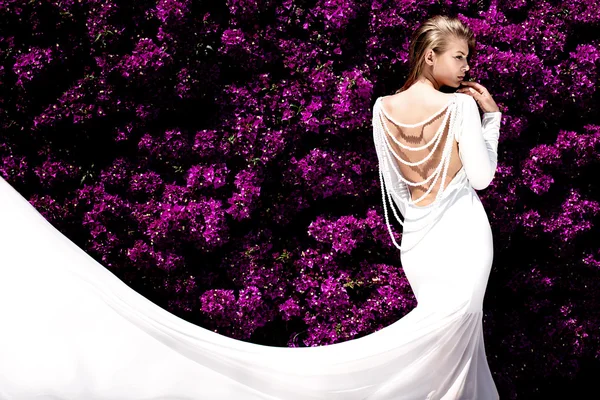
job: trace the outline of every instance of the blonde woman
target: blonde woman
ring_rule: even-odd
[[[502,114],[486,88],[477,83],[464,80],[469,68],[468,60],[476,46],[471,30],[455,18],[436,16],[420,26],[413,35],[410,50],[411,65],[408,79],[404,86],[393,95],[378,98],[373,108],[373,135],[379,163],[385,218],[393,243],[400,251],[401,263],[418,302],[415,311],[422,319],[423,334],[418,340],[423,343],[424,354],[419,361],[422,367],[429,366],[431,373],[427,386],[434,388],[430,398],[465,399],[498,399],[498,394],[487,363],[482,331],[482,305],[493,258],[493,238],[488,218],[476,191],[487,188],[496,172],[499,131]],[[394,217],[404,227],[400,246],[391,233],[387,202],[397,205],[403,219],[392,209]],[[459,89],[452,93],[442,93],[441,88]],[[483,112],[483,121],[479,115],[478,105]]]
[[[373,109],[373,130],[383,186],[405,218],[400,258],[418,300],[418,306],[400,320],[372,334],[333,345],[298,348],[269,347],[229,338],[188,322],[164,310],[130,288],[53,227],[16,191],[0,177],[0,398],[8,400],[48,399],[181,400],[360,400],[441,400],[491,400],[499,398],[486,362],[481,325],[481,306],[492,259],[492,237],[486,215],[474,190],[486,187],[494,175],[500,114],[489,94],[480,84],[466,84],[476,91],[442,95],[440,86],[459,87],[460,77],[468,72],[467,58],[472,50],[472,34],[458,21],[439,17],[425,23],[417,32],[411,47],[411,74],[403,92],[377,99]],[[476,101],[486,113],[482,124],[477,113]],[[424,182],[431,173],[442,177]]]

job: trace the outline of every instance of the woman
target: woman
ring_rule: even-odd
[[[492,239],[486,215],[474,190],[484,188],[494,176],[500,113],[482,85],[467,84],[479,92],[443,95],[437,90],[443,85],[459,87],[458,77],[469,69],[465,59],[472,48],[472,33],[457,21],[440,17],[427,22],[417,31],[411,49],[413,68],[404,92],[378,99],[373,108],[373,130],[382,181],[405,218],[400,258],[418,300],[418,306],[400,320],[370,335],[333,345],[303,348],[281,348],[264,346],[228,338],[178,318],[138,294],[55,229],[5,181],[0,178],[0,353],[0,399],[170,399],[244,400],[375,399],[495,399],[499,398],[485,358],[481,322],[481,306],[492,258]],[[386,137],[419,147],[433,139],[431,160],[439,159],[443,185],[413,186],[403,180],[424,175],[431,166],[413,161],[428,151],[423,148],[412,155],[403,143],[394,147],[410,164],[394,163]],[[418,135],[412,125],[392,124],[391,120],[418,120],[443,100],[447,101],[444,126],[433,117]],[[474,100],[487,112],[482,127]],[[434,141],[434,127],[442,126],[441,141]],[[464,58],[454,58],[457,50],[464,51]]]
[[[410,58],[414,61],[407,82],[395,95],[376,99],[373,115],[373,134],[379,162],[385,219],[394,245],[400,249],[402,266],[418,301],[415,311],[446,313],[454,319],[440,337],[433,336],[440,366],[433,376],[441,380],[430,398],[497,399],[498,394],[487,364],[482,331],[482,305],[493,258],[493,239],[488,218],[476,191],[487,187],[493,179],[497,164],[497,151],[501,113],[488,91],[481,84],[463,81],[468,68],[467,58],[475,46],[472,33],[459,20],[438,16],[425,23],[415,32],[410,49]],[[403,222],[393,208],[394,217],[403,225],[402,244],[398,246],[391,231],[386,203],[386,187],[388,200],[396,204],[404,218]],[[440,93],[442,87],[457,87],[462,83],[462,87],[452,94]],[[484,112],[483,122],[477,109],[477,103]],[[451,359],[452,363],[440,364]]]

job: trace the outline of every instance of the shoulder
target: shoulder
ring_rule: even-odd
[[[473,97],[469,95],[464,93],[457,92],[453,94],[457,97],[458,101],[469,106],[473,106],[477,107],[476,101]]]

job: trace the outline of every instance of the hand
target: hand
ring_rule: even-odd
[[[470,95],[474,98],[479,106],[483,112],[496,112],[500,110],[497,105],[485,87],[478,83],[471,81],[463,81],[460,88],[456,91],[458,92]]]

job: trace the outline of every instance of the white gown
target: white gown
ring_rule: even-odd
[[[237,400],[270,399],[295,400],[325,399],[416,400],[448,399],[493,400],[499,397],[487,363],[482,331],[482,302],[492,261],[492,235],[486,214],[473,186],[485,187],[494,175],[501,113],[486,113],[482,124],[474,99],[458,92],[448,108],[453,137],[459,141],[463,168],[452,181],[435,207],[417,207],[409,203],[407,186],[399,180],[382,138],[380,98],[373,107],[373,130],[381,174],[405,220],[401,254],[401,261],[419,305],[398,321],[368,336],[322,347],[281,348],[265,346],[232,339],[193,324],[171,314],[140,295],[60,233],[1,177],[0,180],[0,399],[148,400],[153,399]],[[431,209],[442,210],[424,236],[416,228]]]

